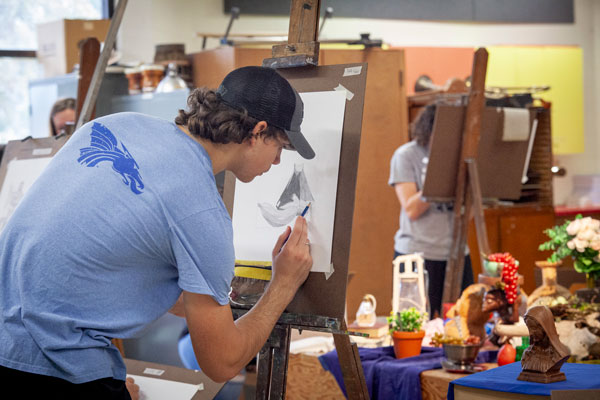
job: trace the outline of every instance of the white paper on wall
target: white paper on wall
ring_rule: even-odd
[[[301,129],[317,155],[311,160],[305,160],[295,151],[282,151],[280,165],[272,166],[270,171],[247,184],[236,180],[233,215],[234,245],[237,259],[253,261],[271,261],[271,253],[279,235],[283,233],[286,226],[293,226],[296,216],[301,214],[307,203],[312,203],[306,217],[309,227],[308,232],[313,260],[312,272],[330,272],[333,234],[340,154],[346,96],[344,92],[329,91],[323,92],[300,93],[304,105],[304,118]]]
[[[7,166],[7,171],[0,193],[0,230],[1,232],[8,220],[27,191],[51,160],[53,157],[42,157],[42,158],[20,159],[22,160],[15,159],[10,161]]]

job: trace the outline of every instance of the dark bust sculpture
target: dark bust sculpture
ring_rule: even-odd
[[[545,306],[537,306],[529,309],[525,315],[524,319],[530,334],[530,345],[524,352],[521,361],[522,367],[522,371],[517,380],[528,381],[542,383],[548,383],[566,380],[565,374],[559,370],[563,364],[570,356],[569,350],[565,345],[560,342],[554,322],[554,318],[549,308]]]

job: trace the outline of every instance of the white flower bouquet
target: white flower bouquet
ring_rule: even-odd
[[[599,255],[600,247],[600,221],[589,217],[582,218],[582,215],[577,215],[575,219],[571,221],[567,221],[563,224],[544,231],[550,240],[540,245],[538,250],[553,250],[552,254],[548,259],[549,262],[556,262],[568,256],[572,257],[574,261],[574,266],[577,271],[581,273],[585,273],[588,279],[588,286],[592,287],[594,282],[600,277],[600,259]]]

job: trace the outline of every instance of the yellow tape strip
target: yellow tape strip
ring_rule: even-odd
[[[259,261],[241,260],[237,260],[236,258],[235,262],[235,266],[250,266],[267,268],[271,268],[272,266],[272,262],[270,261]]]
[[[257,268],[249,266],[235,266],[235,276],[237,277],[257,279],[261,280],[270,281],[271,279],[271,270],[263,268]]]

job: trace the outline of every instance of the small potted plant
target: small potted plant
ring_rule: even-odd
[[[397,358],[404,358],[419,355],[421,351],[421,345],[425,332],[421,329],[423,324],[428,318],[428,313],[419,311],[414,307],[400,311],[395,314],[391,313],[387,319],[389,324],[389,331],[392,336],[394,345],[394,351]]]

